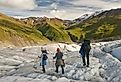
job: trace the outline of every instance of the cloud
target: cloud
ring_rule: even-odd
[[[121,2],[119,2],[120,0],[75,0],[77,1],[72,0],[70,3],[77,6],[77,7],[80,6],[86,6],[92,8],[96,8],[96,6],[98,10],[99,8],[102,9],[109,9],[119,7],[121,7]],[[118,2],[117,2],[117,1],[118,1]]]
[[[0,0],[0,11],[1,11],[7,14],[7,15],[9,14],[11,16],[21,16],[21,15],[29,17],[27,16],[41,16],[56,17],[64,19],[74,19],[81,16],[82,15],[90,13],[94,13],[96,11],[112,9],[116,8],[120,8],[121,6],[121,0]],[[17,12],[16,10],[8,9],[6,8],[10,8],[8,7],[17,9]],[[3,7],[5,8],[2,8]],[[20,13],[17,13],[18,12]]]
[[[57,5],[58,7],[57,3],[52,3],[50,6],[55,9],[57,9]]]
[[[50,14],[55,17],[60,18],[65,18],[64,15],[67,14],[66,11],[62,10],[54,10],[50,11]]]
[[[35,4],[35,0],[0,0],[0,5],[1,7],[12,8],[16,9],[29,10],[36,8],[38,6]]]

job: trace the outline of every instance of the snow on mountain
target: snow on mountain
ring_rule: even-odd
[[[90,14],[85,14],[80,17],[74,20],[73,21],[73,22],[78,23],[83,21],[87,19],[92,15]]]
[[[0,62],[0,82],[121,82],[121,75],[120,77],[121,71],[121,62],[117,59],[120,59],[121,40],[117,40],[117,41],[106,42],[92,43],[91,46],[92,48],[90,52],[90,67],[86,67],[82,66],[82,59],[80,59],[80,54],[78,53],[80,46],[75,44],[64,44],[60,43],[56,44],[44,45],[45,49],[46,47],[49,53],[48,56],[49,58],[47,62],[48,63],[46,67],[46,73],[42,73],[42,69],[39,65],[39,61],[38,63],[35,63],[36,57],[39,55],[37,54],[41,54],[40,49],[41,46],[32,47],[16,48],[1,48],[0,51],[0,60],[3,62]],[[62,75],[61,73],[61,69],[59,69],[59,73],[58,74],[54,72],[55,70],[55,68],[54,63],[52,58],[56,52],[56,48],[61,48],[61,49],[64,53],[65,59],[64,57],[65,61],[66,64],[64,70],[65,68],[65,74]],[[37,66],[37,70],[36,71],[33,67],[33,65],[35,65]],[[114,56],[115,54],[115,58]]]
[[[103,12],[104,11],[96,11],[95,13],[89,14],[85,14],[78,18],[72,21],[75,23],[79,23],[89,18],[95,17],[96,16]]]

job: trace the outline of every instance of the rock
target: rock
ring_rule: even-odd
[[[56,82],[70,82],[70,80],[64,77],[57,79]]]
[[[27,77],[35,79],[39,74],[37,73],[32,73],[27,76]]]
[[[51,78],[52,82],[53,81],[57,80],[57,77],[53,76]]]

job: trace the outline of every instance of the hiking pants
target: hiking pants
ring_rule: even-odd
[[[64,74],[64,66],[62,65],[61,64],[62,74]],[[58,71],[59,65],[56,65],[56,71],[54,71],[58,73]]]
[[[88,67],[89,65],[89,54],[90,53],[86,54],[87,62]],[[84,67],[86,64],[85,60],[85,56],[82,57],[83,63]]]
[[[45,72],[45,67],[46,66],[42,65],[42,70],[44,74]]]

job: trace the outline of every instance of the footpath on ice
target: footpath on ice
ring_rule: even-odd
[[[45,45],[45,46],[49,53],[48,55],[49,59],[48,58],[46,69],[46,73],[42,73],[42,69],[39,65],[39,61],[37,65],[36,63],[37,68],[36,72],[35,69],[33,67],[34,62],[38,55],[36,54],[39,53],[40,53],[39,50],[41,46],[32,47],[16,48],[0,48],[0,82],[121,82],[121,64],[120,59],[121,61],[121,54],[120,56],[121,50],[121,41],[120,40],[116,41],[108,42],[92,43],[91,46],[92,48],[90,52],[90,67],[83,67],[82,58],[81,60],[80,55],[78,52],[80,48],[80,46],[75,44],[69,44],[71,45],[59,43],[57,44]],[[54,56],[55,52],[58,47],[64,52],[64,59],[66,64],[64,70],[65,68],[65,74],[61,74],[61,69],[59,69],[59,73],[58,74],[54,72],[55,70],[54,62],[53,61],[52,57]]]

